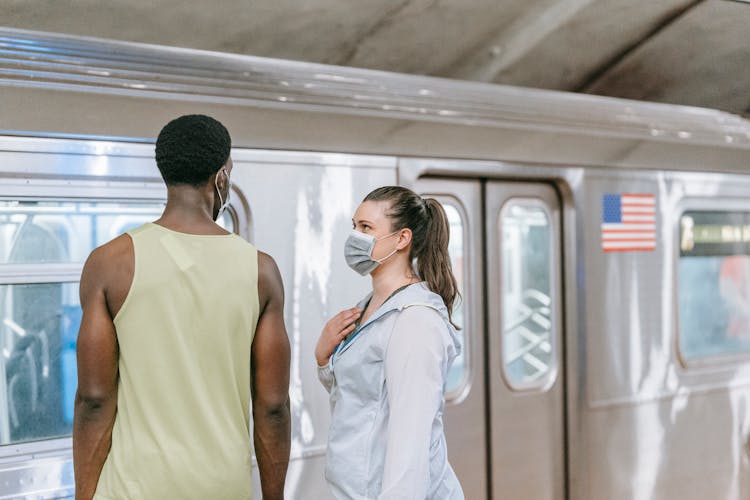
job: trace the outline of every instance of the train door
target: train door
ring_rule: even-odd
[[[486,451],[488,440],[486,415],[485,358],[483,283],[483,261],[481,185],[477,180],[454,180],[428,179],[420,181],[417,189],[425,196],[433,197],[441,202],[446,211],[450,226],[450,238],[449,251],[461,298],[454,307],[453,320],[461,328],[462,352],[453,365],[448,377],[444,423],[450,461],[462,485],[466,499],[483,500],[488,499],[488,457]]]
[[[443,203],[451,225],[451,257],[463,298],[462,307],[456,311],[456,319],[461,323],[465,346],[463,358],[456,363],[449,377],[445,421],[450,460],[464,488],[467,499],[565,500],[565,435],[562,327],[560,201],[553,187],[545,184],[452,179],[420,179],[417,184],[418,191]]]
[[[507,500],[517,499],[560,500],[565,499],[565,436],[562,331],[560,252],[560,209],[557,194],[551,186],[539,183],[510,183],[488,182],[485,187],[486,280],[488,387],[490,415],[490,436],[493,498]]]

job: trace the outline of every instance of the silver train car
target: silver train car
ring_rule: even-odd
[[[159,214],[166,194],[153,160],[153,139],[167,120],[184,113],[205,113],[220,119],[233,134],[233,204],[223,223],[277,259],[287,289],[286,318],[293,354],[291,385],[293,444],[287,490],[289,499],[330,499],[323,472],[329,414],[327,395],[316,380],[313,348],[324,320],[364,295],[370,282],[347,269],[341,253],[354,208],[376,185],[401,184],[442,201],[451,220],[451,255],[464,297],[456,316],[463,326],[464,354],[450,374],[445,417],[451,461],[470,500],[596,500],[609,499],[750,500],[750,122],[717,111],[215,53],[3,29],[0,42],[0,498],[61,498],[74,494],[71,448],[72,398],[76,387],[75,344],[80,312],[76,287],[83,262],[90,249]]]

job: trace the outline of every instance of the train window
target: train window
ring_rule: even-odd
[[[75,350],[81,315],[77,282],[82,264],[92,249],[133,228],[159,217],[164,205],[157,201],[100,202],[90,201],[0,201],[0,356],[0,444],[4,445],[55,438],[70,435],[73,415],[73,404],[77,381]],[[67,264],[67,275],[60,277],[60,264]],[[224,223],[233,228],[230,215]],[[32,264],[33,275],[25,276]]]
[[[159,217],[163,208],[162,203],[136,203],[37,201],[0,201],[0,263],[83,263],[92,249],[135,227]]]
[[[744,353],[750,353],[750,212],[706,211],[688,211],[681,214],[679,230],[678,310],[679,318],[679,351],[685,361]]]
[[[2,352],[4,387],[0,388],[0,392],[6,418],[0,419],[0,445],[71,435],[74,396],[76,389],[76,360],[75,347],[81,313],[78,297],[78,285],[74,283],[46,283],[38,284],[0,285],[0,340]]]
[[[455,301],[452,317],[454,323],[461,328],[458,332],[461,340],[462,352],[454,361],[448,374],[446,388],[449,398],[453,395],[458,395],[468,379],[468,347],[466,341],[464,311],[464,250],[465,228],[463,217],[456,204],[448,201],[442,201],[450,227],[449,252],[452,268],[457,281],[458,289],[462,299]]]
[[[514,198],[508,201],[502,209],[499,220],[501,240],[502,332],[502,356],[504,377],[510,387],[517,390],[536,389],[546,386],[555,371],[555,359],[553,345],[553,327],[551,287],[553,273],[552,228],[548,211],[542,200]]]
[[[68,202],[34,202],[0,201],[0,263],[83,263],[92,249],[135,227],[158,218],[163,210],[163,204],[151,202],[138,203]],[[219,217],[218,224],[229,231],[235,231],[235,220],[231,206]]]

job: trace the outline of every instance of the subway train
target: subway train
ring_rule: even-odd
[[[750,500],[750,121],[719,111],[357,69],[0,28],[0,498],[66,498],[74,495],[71,437],[73,398],[76,388],[75,345],[81,315],[77,285],[84,260],[94,247],[161,214],[166,192],[154,162],[154,139],[165,122],[184,113],[205,113],[223,121],[233,137],[232,205],[221,223],[276,258],[286,287],[286,323],[292,349],[291,397],[293,442],[286,497],[307,500],[331,499],[323,474],[330,405],[317,379],[313,349],[324,321],[365,294],[370,281],[352,272],[343,261],[343,246],[355,207],[374,186],[400,184],[443,202],[451,224],[450,254],[463,297],[454,316],[462,327],[463,353],[449,372],[445,416],[449,457],[469,500],[596,500],[611,499]]]

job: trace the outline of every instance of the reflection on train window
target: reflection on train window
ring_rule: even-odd
[[[0,201],[0,284],[0,313],[0,444],[19,443],[69,435],[71,430],[74,396],[77,384],[75,349],[81,314],[77,281],[82,263],[94,248],[131,229],[159,217],[164,206],[159,202],[25,201]],[[18,283],[18,276],[33,263],[34,277],[27,283]],[[66,278],[59,278],[59,264],[71,264]],[[7,276],[16,276],[9,283]]]
[[[679,329],[679,347],[682,357],[688,361],[701,358],[750,352],[750,212],[693,211],[684,213],[680,219],[680,254],[678,275]]]
[[[83,263],[92,249],[141,224],[155,220],[161,215],[164,204],[156,202],[137,203],[133,202],[118,203],[84,202],[34,202],[0,201],[0,264],[9,263]],[[222,227],[233,232],[235,228],[233,213],[228,208],[217,222]]]
[[[71,435],[74,397],[77,385],[75,344],[81,315],[77,283],[46,283],[0,286],[0,342],[2,346],[2,362],[4,369],[0,374],[0,402],[4,419],[0,418],[0,445]]]
[[[552,270],[551,233],[550,219],[542,201],[534,199],[511,199],[505,205],[500,214],[502,301],[502,346],[503,370],[507,383],[514,389],[532,389],[544,386],[554,372],[552,303],[550,294]]]
[[[46,202],[0,201],[0,263],[83,263],[92,249],[135,227],[159,217],[164,205],[157,203]]]
[[[464,385],[468,377],[468,346],[466,342],[464,311],[464,225],[462,216],[457,207],[449,202],[444,202],[443,206],[446,212],[450,228],[449,251],[453,272],[456,278],[461,299],[456,299],[452,316],[453,322],[462,329],[458,331],[462,347],[461,353],[455,360],[447,376],[446,392],[449,394],[458,392]]]

